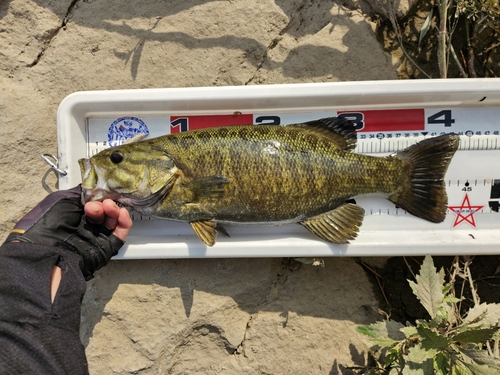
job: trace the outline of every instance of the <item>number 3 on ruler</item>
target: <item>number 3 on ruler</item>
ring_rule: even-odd
[[[442,124],[446,127],[451,127],[454,122],[455,124],[455,119],[452,118],[452,114],[451,110],[442,110],[433,115],[429,116],[427,119],[427,123],[430,124]]]
[[[337,116],[338,118],[342,119],[346,119],[350,121],[354,126],[354,129],[357,131],[364,129],[365,125],[364,118],[364,114],[361,112],[345,112],[347,113],[342,113]]]

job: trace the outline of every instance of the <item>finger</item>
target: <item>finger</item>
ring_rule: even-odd
[[[117,219],[117,225],[112,233],[119,238],[124,242],[133,224],[129,213],[125,208],[121,208],[119,212],[119,215]]]
[[[104,226],[113,231],[116,227],[118,224],[118,218],[120,214],[120,209],[115,202],[109,199],[105,199],[102,203],[105,216],[103,223]]]
[[[104,223],[105,215],[102,202],[93,201],[91,202],[87,202],[84,207],[84,211],[89,221],[95,224],[101,225]]]
[[[59,266],[55,265],[54,265],[51,276],[50,287],[51,285],[51,303],[53,303],[55,299],[55,297],[59,288],[62,277],[62,270]]]

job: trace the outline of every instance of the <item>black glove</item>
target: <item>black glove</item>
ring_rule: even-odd
[[[86,280],[93,278],[94,272],[106,265],[111,257],[117,254],[119,249],[123,246],[124,242],[113,234],[111,230],[102,225],[93,224],[87,221],[81,201],[81,185],[72,189],[58,191],[50,194],[18,222],[7,238],[5,242],[18,241],[64,248],[78,253],[83,258],[80,267]]]

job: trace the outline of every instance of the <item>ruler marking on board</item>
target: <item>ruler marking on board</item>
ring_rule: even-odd
[[[223,115],[170,116],[168,115],[140,118],[149,128],[150,138],[169,133],[201,128],[207,123],[211,125],[246,124],[250,123],[279,125],[302,122],[329,116],[342,116],[351,120],[359,127],[357,145],[354,152],[365,154],[382,154],[393,153],[422,141],[442,134],[454,132],[460,136],[459,148],[450,165],[445,182],[448,196],[448,205],[462,207],[464,196],[468,194],[471,205],[484,207],[476,213],[479,218],[479,227],[492,227],[491,221],[486,225],[481,217],[490,217],[495,220],[493,225],[496,229],[500,221],[499,211],[500,201],[500,170],[498,175],[489,176],[497,169],[495,162],[498,158],[500,131],[500,124],[496,120],[500,115],[500,108],[495,107],[479,108],[459,108],[448,109],[435,108],[414,110],[350,111],[337,111],[317,113],[311,112],[299,114],[295,113],[247,114],[235,116],[231,114]],[[92,156],[109,146],[108,129],[115,118],[86,118],[87,129],[88,156]],[[392,215],[409,217],[406,212],[383,198],[374,198],[368,199],[355,197],[355,201],[365,208],[365,216],[377,216]],[[135,220],[151,220],[133,211],[132,215]],[[477,118],[482,116],[487,120],[481,122],[481,129],[476,129]],[[446,221],[451,220],[452,213],[448,212]],[[406,115],[410,118],[406,124]]]

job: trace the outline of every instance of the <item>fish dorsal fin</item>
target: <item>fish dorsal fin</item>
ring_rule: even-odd
[[[185,188],[191,192],[191,202],[196,202],[207,199],[212,200],[221,198],[224,193],[224,187],[230,181],[220,176],[205,176],[196,178],[189,182],[185,184]]]
[[[326,241],[339,244],[345,244],[356,237],[364,215],[364,209],[355,204],[347,203],[331,211],[312,217],[300,222],[304,227]]]
[[[200,221],[190,222],[192,228],[197,235],[206,245],[211,247],[215,244],[216,240],[217,233],[220,233],[225,236],[229,238],[229,235],[225,229],[214,221],[210,220],[205,221]]]
[[[133,136],[134,137],[129,138],[123,142],[124,146],[126,144],[130,144],[138,142],[145,138],[148,134],[149,133],[140,133]]]
[[[351,151],[355,149],[357,141],[357,135],[355,129],[355,125],[350,121],[344,118],[331,117],[310,121],[300,124],[289,125],[291,126],[302,127],[310,127],[322,132],[323,135],[329,136],[332,142],[341,149]]]

